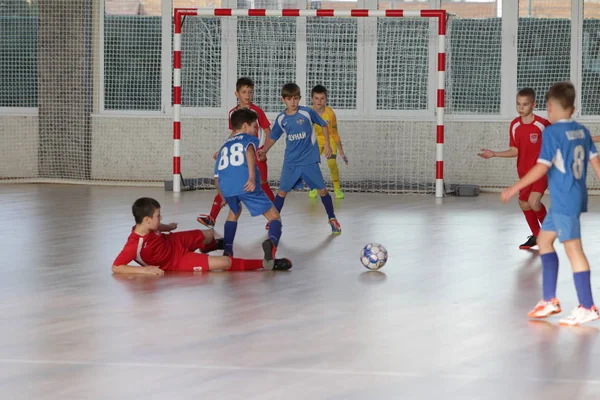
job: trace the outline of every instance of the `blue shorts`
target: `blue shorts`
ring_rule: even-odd
[[[318,162],[313,164],[298,166],[283,166],[280,181],[280,185],[279,190],[286,193],[291,191],[296,188],[301,189],[303,181],[311,190],[316,189],[320,190],[326,188],[326,185]]]
[[[233,213],[236,214],[241,210],[241,203],[243,203],[249,211],[251,216],[256,216],[261,215],[268,211],[274,205],[263,190],[247,193],[237,196],[227,197],[224,199]]]
[[[541,229],[545,231],[550,231],[557,232],[558,239],[561,243],[569,240],[581,238],[579,215],[573,216],[555,213],[550,209],[543,222]]]

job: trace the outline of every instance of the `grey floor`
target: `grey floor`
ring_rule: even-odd
[[[321,203],[302,193],[290,194],[283,211],[284,231],[279,254],[293,259],[295,266],[290,272],[246,272],[167,275],[163,277],[119,277],[111,275],[110,266],[123,245],[133,223],[129,206],[139,196],[153,196],[161,202],[164,222],[179,222],[180,229],[196,229],[195,214],[209,211],[213,192],[187,192],[178,198],[160,189],[41,185],[0,185],[2,274],[0,280],[0,399],[531,399],[600,399],[600,348],[597,341],[600,323],[578,328],[557,327],[558,316],[546,322],[530,322],[525,315],[540,297],[540,262],[536,253],[517,249],[529,232],[515,202],[504,206],[495,193],[474,198],[447,198],[440,204],[434,197],[351,194],[335,203],[344,233],[332,238]],[[260,258],[265,221],[244,215],[239,225],[236,247],[238,256]],[[590,211],[583,219],[584,246],[594,268],[600,267],[600,198],[591,198]],[[391,254],[387,265],[377,273],[362,268],[357,255],[366,242],[382,242]],[[567,314],[577,303],[565,251],[560,248],[559,297]],[[593,274],[594,295],[600,300],[600,276]]]

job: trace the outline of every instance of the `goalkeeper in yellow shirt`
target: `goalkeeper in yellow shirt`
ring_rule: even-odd
[[[332,153],[327,161],[334,187],[334,191],[336,198],[343,199],[344,195],[341,189],[340,182],[340,174],[336,158],[338,153],[347,165],[348,159],[343,150],[341,139],[338,133],[337,126],[337,121],[335,113],[332,108],[326,105],[327,101],[327,89],[321,85],[317,85],[311,90],[312,107],[321,117],[321,118],[327,122]],[[324,138],[321,126],[315,124],[314,127],[319,147],[320,154],[322,155],[324,150]],[[308,193],[311,198],[317,197],[317,190],[312,190]]]

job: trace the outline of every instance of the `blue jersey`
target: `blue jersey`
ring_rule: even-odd
[[[249,146],[254,146],[254,150],[258,149],[259,141],[257,137],[244,133],[240,133],[228,138],[222,146],[220,150],[215,164],[214,175],[218,180],[219,188],[223,197],[227,197],[238,196],[248,192],[244,192],[244,186],[247,182],[249,178],[249,172],[246,151]],[[256,185],[255,192],[261,191],[258,167],[255,162],[255,167]]]
[[[598,155],[590,134],[587,128],[573,120],[562,120],[544,129],[542,145],[538,161],[550,167],[548,177],[552,211],[555,213],[575,216],[587,211],[587,192],[586,181],[587,165],[590,159]]]
[[[270,138],[274,140],[278,140],[282,134],[286,133],[286,146],[284,158],[284,165],[289,166],[297,166],[308,165],[320,162],[320,155],[314,125],[327,126],[327,123],[311,108],[304,106],[299,106],[298,111],[292,115],[288,115],[284,112],[280,113],[276,119],[270,134]]]

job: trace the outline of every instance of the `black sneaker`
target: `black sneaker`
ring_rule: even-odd
[[[262,264],[264,269],[273,270],[275,264],[274,257],[276,250],[276,248],[271,240],[267,239],[262,243],[262,247],[264,252],[264,256]]]
[[[533,236],[529,236],[527,241],[519,246],[519,249],[530,249],[533,247],[537,246],[537,239],[536,237],[532,235]]]
[[[283,259],[276,259],[274,265],[273,270],[279,271],[283,271],[291,269],[293,265],[291,261],[292,260],[290,260],[286,258],[281,258]]]

